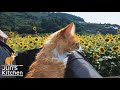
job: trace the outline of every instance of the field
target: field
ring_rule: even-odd
[[[80,44],[82,48],[84,53],[88,59],[88,60],[96,69],[102,76],[111,76],[120,75],[120,34],[113,35],[111,34],[101,35],[103,34],[99,34],[93,35],[95,34],[91,34],[87,35],[76,35],[78,36],[75,36],[79,38]],[[36,48],[42,47],[43,44],[46,39],[49,35],[50,34],[32,35],[20,35],[16,33],[12,32],[9,32],[9,37],[11,38],[8,38],[7,43],[15,52],[27,50],[31,49]]]

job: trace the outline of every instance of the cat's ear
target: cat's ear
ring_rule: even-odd
[[[75,33],[75,26],[73,22],[68,25],[63,29],[64,35],[65,37],[69,37],[74,35]]]

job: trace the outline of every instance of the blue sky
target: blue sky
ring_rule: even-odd
[[[105,23],[116,24],[120,25],[120,12],[64,12],[62,13],[66,13],[78,16],[82,18],[87,22],[96,23]]]

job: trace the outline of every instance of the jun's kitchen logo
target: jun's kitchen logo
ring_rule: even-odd
[[[2,65],[2,76],[23,76],[23,72],[22,71],[18,71],[18,67],[23,66],[24,65]]]
[[[13,61],[16,59],[14,58],[18,55],[16,53],[12,53],[11,56],[6,58],[5,61],[5,65],[2,65],[2,73],[1,71],[2,76],[23,76],[23,71],[19,71],[18,68],[24,66],[22,65],[13,65]]]

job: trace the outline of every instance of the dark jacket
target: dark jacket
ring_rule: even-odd
[[[10,56],[12,56],[10,55],[14,52],[8,45],[7,46],[4,42],[0,41],[0,78],[11,78],[9,77],[8,77],[4,76],[6,77],[1,76],[2,74],[2,65],[6,64],[5,63],[5,59]],[[15,64],[15,61],[12,63]],[[12,76],[12,78],[13,78],[13,77]]]
[[[18,67],[19,72],[20,71],[23,71],[23,76],[25,76],[28,71],[30,65],[34,62],[36,54],[40,51],[40,48],[36,49],[28,50],[22,52],[18,52],[18,54],[16,58],[15,57],[16,63],[16,65],[23,65],[23,67]]]
[[[93,67],[87,60],[85,56],[79,51],[72,51],[68,56],[68,60],[66,68],[65,77],[66,78],[102,78],[102,77]]]
[[[36,54],[37,54],[40,49],[33,49],[31,50],[27,50],[22,52],[18,52],[16,57],[13,63],[15,65],[24,65],[22,67],[18,67],[18,71],[23,71],[23,76],[25,76],[25,75],[28,71],[29,67],[35,59]],[[6,58],[11,56],[12,52],[13,54],[14,52],[9,46],[4,43],[5,42],[0,41],[0,73],[0,78],[2,78],[1,73],[2,75],[2,66],[1,65],[4,65],[5,64],[5,60]],[[3,77],[4,78],[11,78],[9,77],[5,77],[7,76]],[[19,79],[19,76],[18,77]]]

